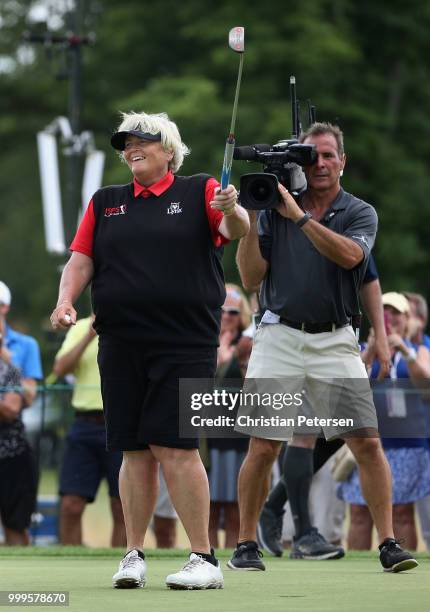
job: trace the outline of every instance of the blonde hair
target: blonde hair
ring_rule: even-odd
[[[428,317],[428,305],[426,299],[421,294],[409,292],[403,292],[403,294],[409,301],[414,303],[416,308],[416,312],[417,316],[421,318],[427,325]]]
[[[183,164],[184,157],[190,153],[190,149],[183,143],[178,129],[175,123],[171,121],[166,113],[152,114],[148,114],[144,112],[137,113],[133,111],[128,113],[121,113],[122,119],[117,131],[122,131],[137,130],[152,134],[161,134],[161,143],[165,151],[173,151],[173,156],[169,163],[169,169],[175,174]],[[123,152],[119,155],[123,159]]]
[[[252,314],[249,302],[242,289],[238,285],[231,283],[227,283],[225,284],[227,295],[230,291],[239,295],[235,296],[240,298],[240,304],[239,308],[240,312],[240,331],[243,332],[251,323],[252,318]]]

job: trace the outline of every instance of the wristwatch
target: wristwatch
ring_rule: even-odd
[[[296,222],[296,226],[300,228],[310,219],[312,218],[312,216],[310,212],[305,212],[304,216],[298,221]]]

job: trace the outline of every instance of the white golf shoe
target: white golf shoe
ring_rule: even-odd
[[[112,577],[112,583],[114,588],[137,588],[145,586],[146,578],[145,574],[146,570],[146,564],[143,558],[139,556],[138,551],[134,548],[124,556],[119,565],[118,572]]]
[[[191,553],[188,561],[179,572],[169,575],[166,579],[166,585],[172,589],[219,589],[223,588],[224,581],[219,562],[216,566],[206,561],[199,555]]]

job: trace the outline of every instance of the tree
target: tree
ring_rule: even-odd
[[[387,290],[417,290],[430,297],[428,234],[430,210],[427,204],[430,182],[427,166],[430,155],[430,119],[426,110],[430,107],[429,48],[430,7],[413,0],[406,5],[396,0],[388,6],[380,0],[356,2],[350,0],[274,1],[270,4],[221,1],[210,9],[195,0],[151,2],[147,0],[87,0],[84,4],[86,33],[94,31],[97,42],[83,51],[83,128],[94,131],[98,146],[107,152],[105,183],[128,181],[128,173],[108,144],[109,135],[119,120],[118,110],[165,111],[176,121],[192,153],[183,166],[183,173],[205,171],[220,176],[225,138],[228,132],[239,58],[227,47],[227,31],[236,24],[246,26],[245,62],[236,132],[238,143],[273,142],[291,136],[288,79],[295,74],[303,109],[308,97],[317,105],[317,119],[338,121],[344,130],[348,161],[343,186],[376,206],[381,224],[375,250],[383,286]],[[0,150],[2,173],[3,223],[0,229],[0,257],[7,264],[1,275],[14,291],[13,316],[27,321],[36,336],[55,302],[58,260],[45,254],[35,139],[36,132],[67,109],[67,81],[54,78],[67,69],[67,56],[50,49],[23,45],[21,33],[29,27],[26,18],[33,3],[28,0],[4,0],[0,8],[0,135],[5,146]],[[228,248],[225,261],[228,280],[236,278],[233,245]],[[233,168],[233,180],[238,185],[240,174],[261,168],[238,161]],[[65,15],[57,11],[51,21],[62,33]]]

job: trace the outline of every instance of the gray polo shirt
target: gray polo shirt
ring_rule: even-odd
[[[331,230],[353,240],[363,249],[364,259],[354,270],[346,270],[319,253],[305,234],[294,222],[281,216],[276,210],[266,210],[259,213],[258,226],[259,240],[261,253],[270,265],[263,281],[260,294],[261,308],[280,314],[284,317],[299,322],[318,323],[331,322],[344,323],[352,316],[360,313],[358,294],[366,269],[370,252],[374,244],[377,228],[377,214],[373,207],[341,189],[327,212],[320,222]]]

